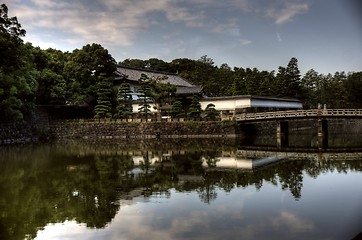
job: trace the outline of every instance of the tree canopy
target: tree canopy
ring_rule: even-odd
[[[32,108],[33,108],[34,98],[38,83],[36,81],[38,74],[32,67],[32,63],[29,58],[29,53],[25,47],[21,38],[19,38],[25,36],[25,31],[18,22],[16,17],[8,17],[8,8],[4,3],[0,7],[0,90],[0,115],[3,120],[22,119],[27,112]]]

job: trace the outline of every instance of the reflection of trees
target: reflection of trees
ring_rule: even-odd
[[[39,154],[35,152],[31,154],[21,155],[20,157],[10,156],[1,163],[3,167],[0,171],[0,239],[14,239],[35,238],[37,230],[41,229],[48,223],[62,222],[66,220],[75,220],[81,223],[86,223],[88,227],[102,228],[113,218],[120,207],[112,204],[117,198],[116,186],[121,182],[122,174],[126,172],[129,165],[129,158],[120,156],[91,156],[64,158],[56,156],[44,162],[44,158],[49,158],[49,154]]]
[[[173,152],[170,157],[153,166],[150,161],[150,153],[144,154],[144,160],[139,168],[142,172],[132,171],[135,167],[132,157],[126,154],[112,153],[87,155],[87,151],[81,150],[70,155],[65,149],[54,149],[54,147],[44,146],[34,149],[30,148],[24,148],[0,149],[0,192],[0,239],[15,239],[34,238],[38,230],[43,228],[48,223],[55,223],[67,220],[75,220],[82,223],[86,223],[88,227],[101,228],[111,221],[119,209],[119,205],[113,204],[132,191],[139,190],[146,197],[155,194],[163,194],[169,197],[171,187],[179,191],[197,191],[202,202],[209,203],[217,198],[217,193],[221,190],[229,192],[236,188],[253,186],[258,190],[262,188],[265,182],[275,185],[280,185],[283,190],[289,190],[296,200],[300,199],[303,183],[303,173],[315,178],[322,174],[335,171],[346,173],[352,171],[362,171],[362,161],[288,161],[260,168],[254,171],[244,171],[235,169],[223,170],[216,168],[205,170],[202,165],[202,159],[218,159],[220,152],[214,151],[205,152],[197,151]],[[198,180],[186,180],[178,183],[178,176],[199,177]]]
[[[219,155],[220,157],[221,152],[215,151],[209,151],[204,153],[206,161],[206,163],[208,166],[209,167],[216,167],[218,161],[219,162],[220,160]]]
[[[202,162],[201,157],[202,159],[202,153],[200,152],[186,152],[188,153],[180,154],[173,154],[172,159],[173,162],[175,166],[175,170],[177,174],[200,175],[203,175],[204,171],[204,170],[202,166]]]
[[[197,189],[195,190],[197,191],[202,202],[209,204],[211,204],[209,203],[217,198],[217,192],[214,185],[206,184],[204,186],[200,187]]]
[[[301,197],[301,191],[303,183],[303,175],[304,163],[307,161],[294,161],[296,162],[291,162],[282,167],[279,167],[278,174],[280,183],[283,190],[289,189],[292,194],[296,200],[300,199]],[[289,164],[292,163],[294,164]]]

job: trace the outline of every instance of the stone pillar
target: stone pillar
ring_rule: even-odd
[[[288,139],[289,131],[289,126],[287,121],[277,121],[277,127],[276,134],[277,146],[278,148],[287,147],[289,146],[289,137]]]
[[[318,147],[319,149],[323,149],[328,148],[328,121],[326,120],[318,119]]]

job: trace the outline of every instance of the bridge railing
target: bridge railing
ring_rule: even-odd
[[[312,117],[316,117],[349,116],[362,116],[362,109],[309,109],[307,110],[291,110],[285,111],[267,112],[251,113],[247,113],[239,114],[235,115],[235,120],[240,121],[250,121],[254,120],[273,119],[295,118]]]
[[[362,114],[362,109],[323,109],[322,111],[323,115],[330,116],[361,116]]]

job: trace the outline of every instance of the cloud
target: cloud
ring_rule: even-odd
[[[227,0],[223,1],[212,0],[103,0],[6,0],[12,15],[18,16],[19,21],[28,33],[26,40],[31,39],[34,45],[66,49],[62,46],[67,46],[66,50],[74,49],[89,43],[98,43],[109,49],[114,49],[114,52],[118,52],[120,47],[130,48],[140,46],[146,48],[147,40],[152,46],[156,45],[164,50],[150,48],[146,51],[157,52],[157,56],[163,56],[177,54],[185,56],[192,56],[197,53],[190,48],[203,49],[207,46],[206,42],[212,42],[213,47],[222,43],[228,44],[232,47],[238,47],[251,44],[255,36],[246,34],[251,32],[249,26],[249,17],[257,17],[263,19],[270,18],[278,25],[291,21],[298,15],[308,11],[308,4],[301,2],[287,2],[287,0]],[[195,43],[194,40],[204,37],[205,41]],[[166,34],[173,37],[169,39],[163,38]],[[178,36],[171,35],[177,31]],[[221,40],[226,37],[228,41]]]
[[[39,47],[43,49],[51,48],[55,48],[57,47],[55,43],[51,41],[48,41],[44,40],[44,38],[38,35],[27,34],[25,38],[26,41],[31,43],[36,42]]]
[[[252,43],[252,41],[247,39],[239,39],[240,44],[243,45],[247,45]]]
[[[314,223],[308,220],[304,219],[289,211],[285,210],[281,210],[280,215],[270,220],[272,225],[273,226],[277,228],[282,228],[292,233],[299,232],[306,232],[311,231],[315,228]]]
[[[187,26],[192,27],[202,27],[203,25],[203,19],[205,18],[204,14],[205,13],[201,11],[197,14],[192,14],[185,8],[179,8],[175,9],[171,9],[171,11],[167,11],[166,15],[169,21],[178,21],[185,22]]]
[[[279,25],[282,24],[292,21],[295,16],[302,14],[308,11],[309,7],[307,3],[286,3],[283,7],[279,9],[275,8],[268,9],[266,12],[266,15],[271,18],[274,19],[275,23]]]
[[[65,2],[60,2],[49,0],[31,0],[31,2],[35,5],[39,7],[54,8],[61,8],[67,5],[67,3]]]
[[[43,32],[51,30],[60,32],[68,36],[63,42],[82,43],[97,42],[108,45],[129,46],[133,44],[136,38],[138,33],[150,30],[152,22],[152,14],[159,13],[163,14],[168,21],[184,23],[187,27],[201,27],[204,16],[202,11],[194,12],[190,9],[178,6],[173,1],[167,0],[142,0],[134,1],[128,0],[122,1],[110,0],[104,1],[100,0],[92,1],[92,5],[87,1],[69,1],[43,0],[31,0],[31,4],[27,3],[23,0],[18,2],[14,10],[24,28],[28,30]]]

